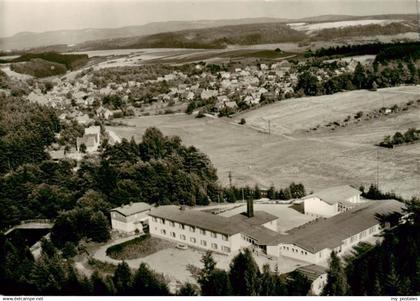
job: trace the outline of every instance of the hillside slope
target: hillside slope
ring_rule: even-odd
[[[236,44],[237,45],[245,45],[289,42],[297,42],[307,37],[304,33],[297,31],[282,23],[264,23],[260,24],[250,24],[226,26],[193,30],[186,30],[182,31],[161,33],[144,37],[130,38],[125,38],[87,42],[78,46],[83,50],[93,49],[137,48],[224,48],[228,45]]]
[[[48,31],[39,33],[29,32],[22,32],[10,37],[0,38],[0,49],[17,49],[41,47],[45,46],[63,44],[78,44],[88,41],[106,39],[111,39],[127,37],[151,35],[163,32],[169,32],[190,29],[194,29],[209,28],[221,26],[259,23],[278,22],[287,21],[286,19],[264,18],[245,18],[247,19],[225,20],[216,20],[184,21],[154,22],[143,25],[122,27],[120,28],[93,28],[69,30]]]

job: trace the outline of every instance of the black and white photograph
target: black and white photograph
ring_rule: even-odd
[[[291,299],[358,297],[385,301],[420,300],[420,0],[0,0],[0,293],[3,301],[78,300],[88,300],[103,295],[121,300],[133,296],[169,298],[244,297]]]

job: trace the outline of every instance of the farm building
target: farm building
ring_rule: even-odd
[[[262,211],[253,212],[253,202],[249,201],[247,205],[247,213],[225,217],[205,212],[181,208],[174,206],[163,206],[152,210],[149,214],[151,218],[149,222],[151,235],[208,250],[229,254],[234,253],[243,248],[251,247],[268,256],[275,257],[284,256],[316,264],[328,261],[332,250],[341,255],[360,242],[375,239],[375,235],[381,234],[382,228],[377,218],[377,214],[384,214],[396,212],[401,213],[404,205],[396,200],[385,200],[383,201],[369,201],[345,212],[329,218],[322,218],[299,227],[290,230],[285,234],[277,233],[277,217],[269,213]]]
[[[361,192],[350,186],[346,185],[344,186],[340,186],[328,188],[317,192],[307,196],[303,198],[304,202],[304,210],[305,214],[317,217],[329,217],[348,210],[364,202],[360,198]]]
[[[111,219],[112,229],[119,232],[128,233],[134,233],[137,229],[139,232],[143,232],[143,225],[147,223],[148,219],[148,215],[147,215],[151,208],[149,204],[141,202],[133,203],[115,208],[111,210]]]

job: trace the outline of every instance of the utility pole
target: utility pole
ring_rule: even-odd
[[[228,174],[229,180],[230,189],[232,186],[232,173],[230,170]]]
[[[418,38],[420,42],[420,17],[419,4],[419,0],[415,0],[416,2],[416,8],[417,18],[417,22]]]
[[[379,191],[379,147],[377,150],[377,165],[376,180],[376,187]]]
[[[241,190],[242,192],[242,202],[244,203],[245,202],[244,197],[244,193],[243,186]]]

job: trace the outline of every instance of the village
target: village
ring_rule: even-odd
[[[298,74],[307,68],[304,62],[281,60],[277,62],[257,63],[231,63],[218,65],[204,62],[194,63],[183,66],[186,71],[180,71],[175,67],[155,72],[159,75],[152,79],[142,80],[142,67],[116,67],[108,68],[93,66],[69,73],[61,77],[57,76],[39,80],[27,80],[32,87],[31,91],[26,97],[30,102],[48,105],[60,112],[59,119],[71,128],[75,122],[86,129],[85,133],[81,132],[77,139],[65,139],[73,142],[52,146],[49,154],[56,160],[66,157],[80,160],[84,154],[95,153],[105,139],[111,145],[122,140],[114,131],[108,130],[107,126],[125,125],[123,118],[182,113],[187,113],[199,117],[221,117],[230,115],[284,99],[302,96],[302,92],[297,90]],[[331,66],[316,68],[315,75],[319,81],[325,81],[334,76],[353,72],[360,60],[365,63],[372,61],[363,57],[352,60],[342,60],[330,62]],[[12,78],[17,74],[7,69]],[[111,76],[115,71],[118,76]],[[92,135],[97,135],[94,140]]]

